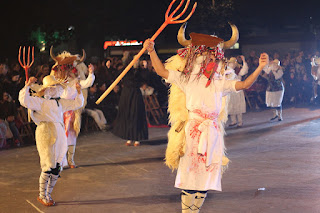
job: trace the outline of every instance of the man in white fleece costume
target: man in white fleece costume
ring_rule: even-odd
[[[29,90],[31,85],[35,83],[37,79],[33,77],[31,77],[19,94],[19,100],[21,105],[31,110],[31,117],[37,126],[36,131],[36,142],[37,148],[40,158],[41,172],[39,180],[39,192],[38,201],[46,206],[56,205],[51,196],[52,191],[58,179],[61,163],[66,154],[68,148],[66,135],[64,130],[63,113],[69,110],[75,110],[83,106],[83,96],[81,92],[81,87],[78,83],[76,86],[77,94],[74,100],[59,99],[64,90],[62,82],[57,80],[51,74],[43,78],[43,85],[37,89],[37,96],[31,96]]]
[[[60,79],[68,83],[62,94],[60,98],[73,100],[76,97],[77,93],[75,86],[78,81],[81,86],[84,98],[84,104],[82,108],[75,110],[69,110],[64,113],[64,120],[65,130],[67,137],[67,141],[68,147],[67,156],[63,162],[61,166],[64,167],[76,168],[76,165],[74,161],[74,157],[75,153],[77,137],[79,135],[81,124],[81,115],[86,104],[87,96],[87,88],[92,86],[95,79],[94,68],[92,64],[89,65],[89,69],[84,63],[86,56],[84,49],[82,56],[77,55],[73,55],[67,51],[63,51],[60,55],[55,56],[53,52],[53,46],[50,50],[50,55],[52,59],[56,62],[52,68],[51,75],[54,75],[56,79]],[[88,73],[88,77],[84,76]]]
[[[178,35],[178,42],[186,47],[178,50],[178,54],[167,60],[167,67],[163,65],[154,48],[154,42],[149,39],[145,41],[144,46],[148,51],[154,68],[159,76],[163,77],[166,81],[172,85],[170,90],[169,105],[171,128],[168,135],[169,140],[166,155],[166,164],[172,169],[178,169],[175,183],[175,187],[182,189],[181,198],[182,212],[199,212],[204,201],[208,190],[214,190],[221,191],[222,165],[226,165],[228,160],[225,156],[223,134],[224,136],[223,123],[225,118],[220,118],[223,103],[221,98],[229,93],[248,88],[252,85],[259,75],[263,67],[268,63],[269,59],[267,54],[261,54],[259,67],[244,81],[228,80],[225,77],[226,62],[223,50],[232,47],[238,40],[238,30],[236,26],[231,25],[233,33],[230,41],[224,41],[217,37],[196,33],[190,33],[191,40],[186,40],[184,35],[185,25],[180,28]]]

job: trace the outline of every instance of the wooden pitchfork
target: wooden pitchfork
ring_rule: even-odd
[[[178,19],[185,13],[189,5],[190,1],[191,0],[187,0],[186,4],[182,12],[178,15],[174,17],[175,13],[180,9],[183,4],[184,0],[181,0],[180,4],[177,7],[169,16],[170,11],[172,6],[176,0],[173,0],[170,4],[165,14],[165,21],[151,38],[152,39],[149,40],[154,41],[157,37],[163,30],[168,24],[177,24],[186,22],[193,14],[198,3],[194,3],[192,10],[188,16],[185,19],[181,20],[176,20]],[[109,87],[100,97],[96,102],[96,104],[100,104],[103,99],[107,96],[120,81],[126,74],[146,50],[144,46],[140,51],[122,72],[117,78]]]
[[[22,68],[24,68],[25,72],[26,80],[27,82],[29,78],[28,77],[28,72],[29,68],[33,65],[34,61],[34,47],[32,47],[32,60],[30,64],[30,46],[28,47],[28,51],[27,62],[26,64],[25,55],[25,47],[23,47],[23,63],[22,65],[21,58],[21,47],[22,49],[21,45],[19,49],[18,60]]]
[[[28,47],[28,51],[27,62],[26,64],[25,55],[25,47],[23,47],[23,63],[22,65],[21,58],[21,45],[19,49],[18,60],[22,68],[24,68],[25,72],[26,81],[27,83],[29,78],[28,76],[28,72],[29,68],[33,65],[34,61],[34,47],[32,47],[32,60],[30,64],[30,46]],[[28,122],[31,122],[31,117],[30,119],[31,112],[30,108],[29,110],[28,108]]]

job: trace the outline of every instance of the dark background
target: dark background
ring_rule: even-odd
[[[30,39],[31,32],[39,28],[47,34],[48,45],[61,43],[49,37],[55,31],[69,34],[64,39],[74,39],[80,48],[86,45],[90,45],[102,51],[103,44],[105,40],[129,39],[144,40],[152,35],[164,21],[164,14],[171,0],[97,0],[87,1],[81,0],[73,1],[69,0],[63,1],[35,0],[31,1],[3,1],[0,6],[1,10],[0,58],[15,58],[20,45],[34,45],[34,41]],[[247,35],[254,35],[257,29],[263,29],[275,35],[284,31],[300,31],[305,32],[307,38],[311,36],[317,37],[320,20],[320,1],[261,0],[215,0],[215,10],[212,6],[212,0],[198,0],[198,7],[188,23],[187,33],[193,31],[201,33],[215,34],[224,39],[228,39],[231,32],[226,22],[230,21],[238,26],[240,33],[240,39],[245,40]],[[176,43],[176,34],[180,25],[169,25],[156,40],[157,44]],[[69,26],[75,27],[71,34],[67,30]],[[191,0],[188,13],[195,0]]]

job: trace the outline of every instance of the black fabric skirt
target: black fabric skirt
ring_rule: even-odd
[[[121,93],[119,103],[119,107],[118,112],[112,132],[117,136],[123,139],[137,141],[144,140],[148,139],[148,128],[146,118],[145,106],[141,92],[139,88],[133,88],[123,87]]]

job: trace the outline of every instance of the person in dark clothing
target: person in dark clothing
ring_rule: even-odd
[[[114,88],[102,102],[96,107],[101,110],[104,114],[108,123],[107,127],[108,129],[112,129],[114,125],[116,116],[117,116],[118,110],[118,106],[120,98],[121,90],[121,89],[120,85],[116,85]],[[106,89],[104,85],[106,84],[104,83],[101,84],[103,85],[97,84],[98,89],[97,94],[98,99],[102,94],[103,94]]]
[[[7,91],[12,98],[13,102],[15,103],[17,107],[20,107],[20,104],[18,100],[19,91],[23,88],[23,86],[25,85],[21,84],[21,80],[22,80],[20,75],[21,74],[16,71],[12,71],[9,76],[9,81],[7,81],[4,85],[5,90]]]
[[[0,101],[0,149],[9,147],[9,145],[7,145],[7,133],[6,135],[7,131],[7,126],[5,120],[5,113],[3,109],[3,105]]]
[[[0,88],[0,94],[3,94],[4,90],[6,90],[6,87],[7,85],[10,81],[8,77],[9,67],[7,64],[0,64],[0,83],[1,81]],[[0,98],[1,99],[2,99],[2,95]]]
[[[126,145],[131,146],[134,140],[134,146],[140,146],[140,140],[148,139],[148,129],[146,117],[145,107],[141,91],[140,90],[141,85],[146,81],[142,78],[141,74],[138,69],[132,68],[124,77],[122,80],[123,87],[121,93],[119,103],[119,108],[118,112],[113,129],[113,133],[119,137],[127,140]],[[125,68],[133,59],[133,54],[130,52],[124,52],[123,63]]]
[[[285,102],[288,104],[292,104],[296,101],[298,92],[297,89],[298,89],[298,85],[295,77],[295,73],[291,72],[289,77],[286,81],[285,84],[285,88],[287,92],[286,93],[285,98]]]
[[[1,102],[1,109],[2,113],[0,113],[0,116],[2,116],[0,119],[4,120],[7,122],[8,122],[9,127],[13,135],[14,140],[14,144],[17,146],[20,146],[23,142],[18,129],[16,125],[15,120],[17,117],[17,108],[11,97],[7,92],[3,92],[3,99]]]
[[[299,93],[300,99],[301,97],[301,102],[304,103],[308,103],[310,100],[312,96],[312,81],[308,76],[307,74],[304,74],[303,79],[301,83],[301,89]]]
[[[107,126],[106,127],[107,121],[103,113],[99,108],[99,106],[95,103],[98,98],[97,93],[97,84],[94,84],[93,86],[89,88],[87,100],[87,104],[85,108],[85,112],[94,119],[98,126],[99,126],[100,130],[106,130]]]
[[[116,78],[118,74],[118,72],[113,68],[112,61],[109,57],[108,59],[102,61],[100,65],[97,70],[97,83],[102,84],[102,83],[106,83],[106,87],[109,87],[111,84]]]

